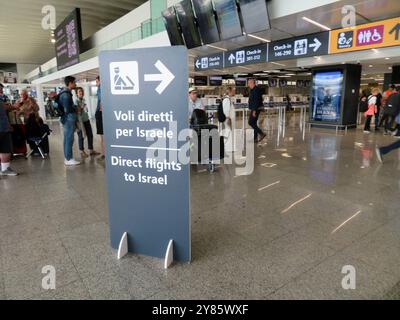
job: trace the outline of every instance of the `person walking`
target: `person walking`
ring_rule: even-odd
[[[364,114],[366,118],[364,129],[364,133],[370,133],[370,127],[372,118],[377,112],[377,105],[376,107],[377,99],[377,95],[379,92],[380,91],[376,88],[375,87],[372,91],[371,95],[368,98],[368,109]]]
[[[100,76],[96,76],[96,85],[98,89],[97,92],[97,106],[95,116],[96,121],[97,135],[99,135],[101,140],[101,155],[98,159],[98,160],[103,161],[105,158],[105,150],[104,139],[103,118],[102,114],[103,108],[101,98],[101,85]]]
[[[12,107],[9,105],[5,105],[1,99],[0,102],[0,176],[16,176],[19,174],[13,170],[10,165],[11,161],[11,158],[13,151],[12,145],[11,126],[8,120],[7,109]]]
[[[82,158],[86,158],[90,156],[95,156],[101,154],[93,149],[93,132],[89,117],[88,111],[86,103],[84,96],[84,89],[79,86],[76,90],[76,94],[77,96],[75,100],[75,104],[77,107],[77,114],[79,126],[78,137],[79,150],[80,150]],[[87,137],[89,154],[86,153],[84,147],[84,141],[86,136]]]
[[[74,133],[76,128],[77,116],[77,108],[75,104],[74,104],[72,91],[76,88],[75,78],[71,76],[66,76],[64,82],[66,87],[60,93],[58,99],[60,105],[62,109],[64,114],[61,118],[61,122],[64,128],[64,164],[67,166],[75,166],[81,163],[73,158],[73,153]]]
[[[380,163],[383,163],[383,156],[395,150],[400,148],[400,140],[398,140],[386,146],[376,148],[376,152],[377,158]]]
[[[256,84],[256,79],[248,79],[248,86],[250,90],[248,106],[250,110],[249,125],[253,128],[254,132],[254,141],[259,142],[263,140],[267,136],[258,126],[258,121],[261,110],[263,106],[263,101],[262,92],[260,88]]]
[[[395,88],[392,93],[386,101],[386,102],[384,110],[385,118],[385,134],[387,135],[396,131],[395,129],[399,126],[395,123],[395,119],[398,113],[399,113],[400,105],[400,97],[399,88]]]
[[[375,131],[379,131],[379,124],[382,102],[382,98],[383,98],[382,94],[378,91],[378,93],[376,96],[377,99],[376,104],[376,113],[374,114],[375,130]]]
[[[388,135],[394,119],[393,118],[393,114],[391,106],[392,105],[387,103],[391,100],[391,96],[398,93],[396,89],[395,85],[390,85],[389,89],[385,91],[382,97],[382,105],[383,109],[382,116],[379,122],[378,127],[382,127],[383,125],[384,131],[384,135]]]

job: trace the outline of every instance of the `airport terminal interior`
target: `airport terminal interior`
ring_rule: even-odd
[[[0,142],[0,300],[199,300],[400,299],[400,116],[400,11],[400,1],[393,0],[305,0],[295,4],[288,0],[139,0],[91,1],[22,1],[0,5]],[[136,132],[136,124],[118,124],[118,111],[131,103],[154,114],[140,124],[146,129],[165,128],[159,122],[174,122],[167,116],[153,117],[171,109],[179,128],[188,128],[188,100],[191,121],[197,108],[206,116],[204,126],[215,129],[222,151],[217,160],[207,146],[207,158],[181,165],[188,171],[154,175],[165,178],[145,185],[139,181],[115,178],[121,172],[112,157],[141,157],[144,146],[128,135]],[[93,154],[87,149],[90,136],[81,114],[75,119],[73,156],[68,159],[67,143],[69,109],[63,107],[68,75],[75,78],[77,87],[83,88],[84,110],[93,135]],[[124,68],[130,56],[140,62],[136,72],[156,73],[137,76]],[[55,269],[54,287],[46,287],[46,281],[47,267]],[[39,124],[41,134],[29,136],[31,118]],[[6,132],[12,143],[11,161],[6,158]],[[255,138],[253,128],[256,112],[260,134]],[[252,107],[257,91],[261,100],[257,110]],[[84,138],[85,153],[79,146],[78,134]],[[172,244],[164,235],[169,232],[177,237]],[[104,142],[99,134],[99,120],[104,128]],[[164,241],[160,249],[155,248],[160,238]],[[12,130],[2,130],[5,121]],[[129,233],[124,243],[123,228]],[[230,110],[225,111],[226,94]],[[386,113],[393,107],[398,113]],[[116,62],[108,63],[114,54]],[[123,131],[118,125],[134,131]],[[178,60],[183,53],[187,60]]]

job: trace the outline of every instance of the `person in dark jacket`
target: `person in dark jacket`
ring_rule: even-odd
[[[13,150],[11,134],[11,126],[10,126],[7,114],[7,109],[11,107],[9,104],[7,105],[4,104],[3,100],[0,100],[0,176],[15,176],[19,175],[10,167],[11,158]],[[0,84],[0,88],[2,88],[2,84]]]
[[[248,86],[250,90],[248,106],[250,110],[249,124],[254,130],[254,141],[259,142],[264,139],[266,135],[258,126],[258,121],[261,110],[263,106],[263,100],[261,88],[257,87],[255,79],[248,79]]]
[[[66,88],[60,92],[59,97],[59,102],[65,114],[60,118],[64,128],[64,155],[65,159],[64,164],[67,166],[73,166],[81,164],[73,158],[73,153],[74,133],[76,128],[77,116],[77,108],[75,104],[74,104],[72,91],[76,88],[75,78],[71,76],[66,76],[64,81]]]

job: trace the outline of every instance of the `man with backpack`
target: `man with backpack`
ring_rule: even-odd
[[[74,133],[76,128],[77,116],[77,108],[73,101],[73,96],[72,92],[76,87],[75,78],[71,76],[66,76],[64,82],[66,87],[60,93],[57,98],[57,103],[59,104],[61,113],[62,114],[60,120],[63,125],[64,131],[64,155],[65,159],[64,164],[67,166],[73,166],[81,164],[73,158],[73,153]]]

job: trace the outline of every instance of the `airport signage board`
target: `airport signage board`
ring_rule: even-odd
[[[352,28],[339,29],[331,31],[330,40],[330,54],[349,52],[400,45],[400,17],[361,25]]]
[[[230,51],[224,53],[224,67],[235,67],[239,66],[252,64],[263,63],[267,62],[268,54],[268,44],[263,44],[254,46],[242,48]]]
[[[57,69],[61,70],[76,64],[80,62],[80,46],[82,39],[81,20],[80,13],[80,9],[76,8],[72,13],[68,15],[60,25],[56,28],[54,32],[55,38],[55,45],[57,65]]]
[[[105,140],[106,144],[106,170],[109,205],[109,213],[111,244],[113,248],[118,248],[123,235],[126,231],[128,235],[128,251],[149,256],[164,257],[170,240],[173,240],[174,261],[189,262],[191,257],[190,247],[189,156],[185,151],[186,139],[181,137],[181,133],[188,129],[188,68],[187,63],[181,63],[187,60],[187,49],[181,45],[172,47],[103,51],[99,55]]]
[[[326,55],[329,53],[329,32],[322,32],[320,33],[312,34],[303,36],[286,39],[272,42],[269,45],[268,61],[272,62],[273,61],[287,60],[300,58],[313,56]]]
[[[205,56],[197,57],[194,62],[196,71],[204,71],[210,69],[223,69],[224,67],[224,54],[222,51],[221,53],[217,53]]]

